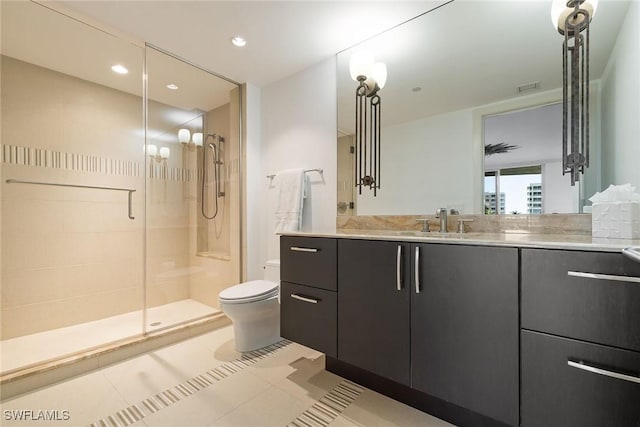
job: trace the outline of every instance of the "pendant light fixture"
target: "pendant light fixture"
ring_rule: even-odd
[[[552,4],[551,17],[554,26],[560,34],[564,36],[563,51],[563,175],[567,173],[571,175],[572,187],[589,165],[589,26],[597,8],[597,0],[554,0]]]
[[[365,51],[353,54],[350,60],[350,74],[353,80],[359,83],[356,91],[355,142],[355,184],[361,195],[363,186],[374,190],[375,197],[380,186],[380,140],[381,117],[381,99],[378,92],[385,86],[387,75],[386,65],[380,62],[375,63],[372,53]]]

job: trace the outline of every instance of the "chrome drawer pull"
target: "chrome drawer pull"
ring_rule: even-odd
[[[567,271],[568,276],[585,278],[603,280],[608,280],[625,282],[636,283],[640,283],[640,277],[634,277],[604,274],[588,273],[583,272]]]
[[[301,296],[297,294],[291,294],[290,296],[293,298],[304,302],[316,304],[320,301],[319,300]]]
[[[602,375],[631,382],[638,383],[640,384],[640,377],[637,377],[610,371],[599,368],[581,363],[568,360],[568,365],[575,368]]]
[[[318,252],[318,249],[314,248],[307,248],[291,246],[290,249],[292,251],[303,252],[314,253]]]
[[[640,247],[638,248],[630,247],[622,250],[622,254],[628,258],[636,262],[640,263]]]
[[[419,266],[419,248],[420,247],[416,246],[415,251],[415,268],[414,272],[415,276],[415,286],[416,294],[419,294],[420,292],[419,275],[420,277]]]
[[[396,268],[396,278],[397,290],[401,292],[401,281],[402,283],[401,271],[402,249],[402,245],[398,245],[397,251]]]

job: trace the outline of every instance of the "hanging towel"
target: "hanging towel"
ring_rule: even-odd
[[[274,185],[276,189],[275,228],[275,233],[296,231],[301,230],[303,202],[305,195],[305,174],[303,169],[289,169],[277,173],[274,179]]]

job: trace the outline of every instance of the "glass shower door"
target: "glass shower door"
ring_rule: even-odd
[[[142,91],[143,49],[32,2],[1,2],[2,34],[1,217],[1,370],[3,374],[48,361],[62,358],[142,333],[144,188]],[[111,68],[120,64],[120,74]]]
[[[145,331],[151,332],[219,314],[218,293],[225,288],[240,281],[239,113],[239,89],[237,85],[147,45],[146,52],[147,81],[146,184],[147,193],[146,262],[146,312]]]

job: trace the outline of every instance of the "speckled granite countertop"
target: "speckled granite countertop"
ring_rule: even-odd
[[[398,241],[430,243],[456,244],[532,248],[581,250],[595,251],[618,252],[627,247],[640,247],[640,240],[593,238],[587,235],[513,233],[446,233],[410,231],[347,229],[342,229],[338,231],[318,232],[305,232],[285,233],[281,235],[292,236],[341,238],[375,240]]]

